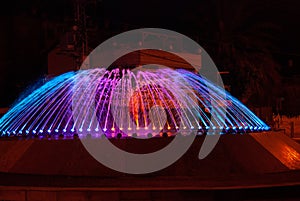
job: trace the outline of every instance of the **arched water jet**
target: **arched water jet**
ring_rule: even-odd
[[[210,130],[217,134],[246,131],[261,131],[266,130],[270,128],[243,104],[227,92],[223,97],[224,90],[197,74],[184,70],[158,69],[149,71],[122,69],[124,70],[114,69],[110,71],[99,68],[67,73],[52,79],[11,108],[0,120],[0,128],[1,136],[24,135],[58,135],[71,136],[75,134],[81,137],[89,134],[94,137],[98,137],[104,134],[108,137],[116,137],[119,132],[122,137],[129,137],[135,134],[139,137],[148,137],[149,133],[153,136],[165,133],[174,134],[180,129],[184,131],[198,130],[204,133]]]

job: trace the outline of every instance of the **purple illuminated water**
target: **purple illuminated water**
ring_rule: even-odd
[[[58,135],[71,136],[75,135],[99,137],[104,134],[108,137],[114,137],[118,134],[124,137],[136,136],[140,137],[160,135],[163,133],[174,134],[179,130],[181,132],[194,130],[204,133],[209,131],[218,134],[222,133],[263,130],[269,130],[268,126],[238,100],[222,89],[199,75],[185,70],[158,69],[154,70],[143,70],[115,69],[110,71],[99,68],[67,73],[52,79],[11,108],[0,120],[0,131],[2,136],[23,135]]]

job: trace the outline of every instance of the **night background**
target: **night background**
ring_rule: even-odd
[[[154,0],[150,2],[132,1],[90,1],[86,0],[72,1],[40,1],[9,1],[7,6],[2,6],[1,11],[0,63],[1,67],[1,92],[0,107],[9,107],[23,91],[49,74],[48,63],[56,61],[49,61],[49,53],[55,49],[60,49],[59,54],[68,55],[76,59],[80,44],[80,37],[85,37],[88,42],[86,49],[87,53],[110,37],[128,30],[148,27],[170,29],[186,35],[199,43],[209,54],[215,62],[220,71],[229,71],[230,75],[224,80],[225,84],[230,86],[230,92],[249,106],[258,107],[272,107],[272,112],[295,116],[299,114],[299,77],[300,73],[299,62],[300,58],[299,35],[299,9],[300,3],[296,1],[269,1],[265,0],[257,2],[249,1],[224,1],[220,0],[206,1],[162,1]],[[58,64],[62,72],[76,69],[76,62],[73,68],[64,67],[62,63]],[[76,33],[78,37],[77,41],[71,41],[75,25],[78,29]],[[76,11],[78,7],[86,9],[81,12],[82,16],[78,17]],[[84,27],[78,19],[86,20]],[[70,44],[74,47],[71,51],[67,49]]]
[[[32,0],[28,1],[11,0],[6,2],[0,8],[0,115],[9,114],[0,119],[1,138],[0,143],[0,200],[41,200],[45,201],[72,200],[142,200],[146,201],[187,200],[277,200],[299,201],[300,173],[300,38],[300,0],[263,0],[259,1],[247,0],[196,0],[192,1],[174,0],[153,0],[149,1],[133,0]],[[145,175],[130,175],[110,169],[98,161],[84,148],[78,135],[82,130],[73,130],[77,121],[72,124],[69,105],[73,100],[73,91],[69,90],[69,82],[64,82],[64,92],[57,90],[44,99],[40,98],[48,89],[26,102],[15,107],[12,113],[5,113],[13,106],[50,79],[66,72],[78,70],[83,60],[93,49],[106,40],[118,34],[138,28],[159,28],[172,30],[187,36],[197,42],[212,58],[221,74],[226,90],[240,101],[232,116],[234,122],[227,129],[220,124],[212,130],[219,130],[221,135],[218,145],[205,159],[198,160],[199,152],[209,134],[205,127],[190,127],[197,132],[195,141],[178,161],[164,169]],[[133,132],[122,138],[121,128],[116,132],[113,119],[108,119],[107,100],[109,88],[105,82],[99,103],[102,107],[100,115],[105,129],[114,134],[109,137],[102,133],[98,136],[106,137],[118,147],[133,153],[143,153],[158,150],[172,141],[173,136],[161,128],[158,133],[151,132],[148,139],[141,142],[133,137]],[[256,126],[263,121],[267,127],[249,128],[245,119],[254,122]],[[172,98],[151,98],[165,103]],[[82,96],[86,107],[92,100]],[[136,93],[132,100],[138,102],[141,95]],[[96,132],[83,137],[98,135],[98,130],[92,129]],[[204,107],[205,114],[210,113],[209,108]],[[141,109],[137,106],[137,116],[141,113]],[[91,124],[84,131],[91,132]],[[168,110],[179,110],[175,105]],[[116,161],[125,166],[127,161]],[[103,84],[100,79],[93,82]],[[145,86],[138,91],[147,90]],[[108,153],[107,159],[113,160]],[[107,121],[110,127],[106,129]]]

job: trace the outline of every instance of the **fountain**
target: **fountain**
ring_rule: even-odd
[[[105,136],[109,138],[141,137],[175,135],[179,131],[184,134],[194,130],[200,134],[211,134],[242,133],[269,130],[268,126],[244,105],[230,94],[200,75],[183,69],[158,68],[149,70],[141,69],[115,69],[109,70],[102,68],[91,69],[65,73],[50,80],[12,107],[0,120],[0,128],[1,136],[56,136],[70,137],[75,136],[84,137],[88,136],[97,137]]]

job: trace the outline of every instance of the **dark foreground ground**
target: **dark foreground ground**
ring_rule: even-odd
[[[119,173],[109,169],[100,164],[91,157],[82,146],[79,140],[0,140],[0,200],[19,200],[68,201],[107,200],[111,201],[124,200],[146,201],[181,200],[220,200],[224,201],[237,200],[249,201],[253,200],[266,201],[277,201],[281,200],[292,201],[300,200],[300,144],[279,133],[259,133],[248,135],[223,135],[212,153],[202,161],[197,158],[204,136],[198,137],[185,155],[171,166],[154,173],[143,175],[131,175]],[[172,140],[160,138],[141,143],[134,140],[119,141],[115,142],[118,146],[129,150],[133,147],[137,150],[149,146],[158,148]]]
[[[300,176],[300,172],[279,173],[257,177],[231,177],[212,181],[194,177],[129,177],[125,178],[80,177],[76,177],[29,175],[1,174],[0,200],[16,200],[29,201],[33,200],[54,201],[97,201],[108,200],[112,201],[125,200],[142,200],[147,201],[180,200],[204,200],[211,201],[215,200],[220,201],[240,200],[247,201],[253,200],[262,201],[282,201],[296,201],[300,200],[300,184],[299,180]]]

